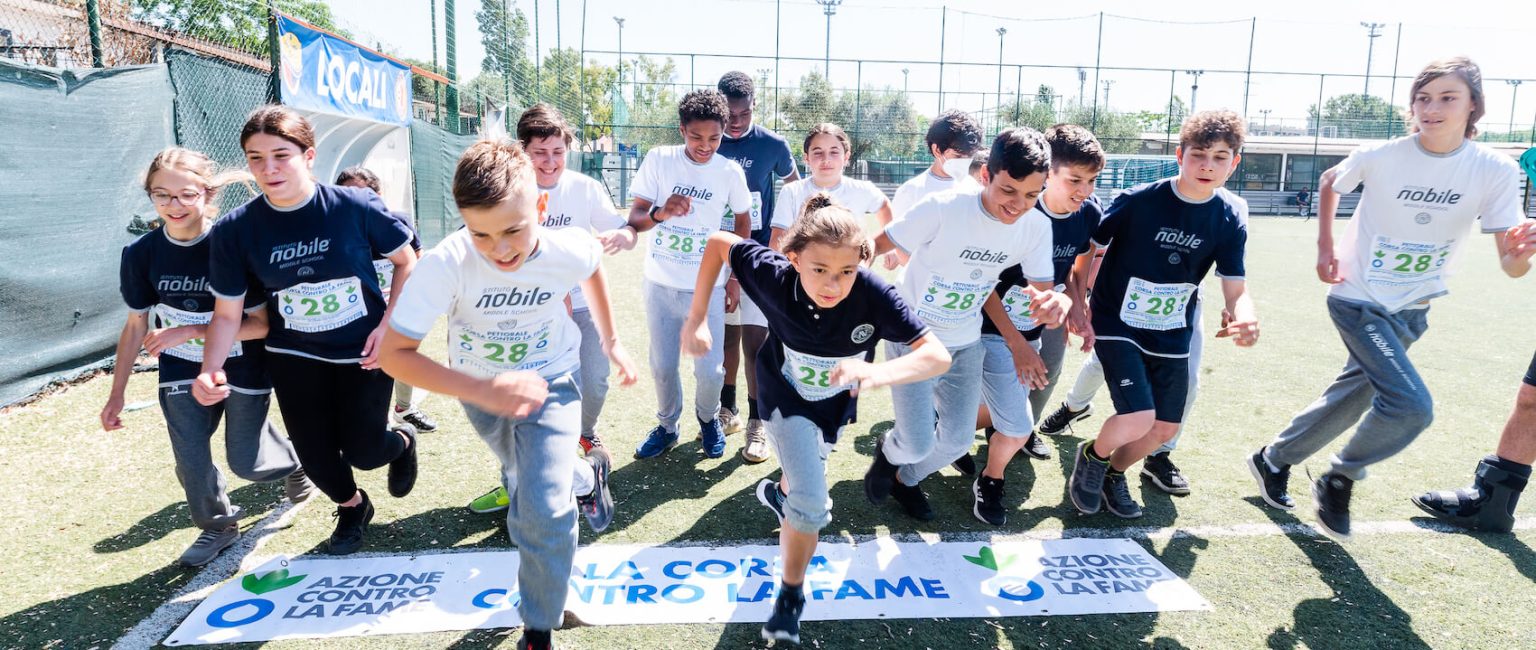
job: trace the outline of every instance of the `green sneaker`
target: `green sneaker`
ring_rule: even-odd
[[[475,499],[467,506],[470,511],[479,514],[485,514],[499,512],[507,510],[509,506],[509,499],[508,494],[504,487],[498,487]]]

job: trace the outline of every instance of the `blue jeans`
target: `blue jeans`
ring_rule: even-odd
[[[694,292],[675,289],[645,281],[642,286],[650,338],[649,359],[658,402],[657,417],[661,426],[669,432],[676,433],[683,406],[682,386],[679,370],[681,329],[691,306]],[[710,298],[707,321],[713,344],[708,354],[693,361],[695,384],[695,415],[700,420],[712,420],[719,409],[721,389],[724,383],[724,289],[716,288]]]
[[[581,333],[581,341],[579,349],[579,369],[577,376],[582,396],[581,437],[588,439],[594,438],[596,424],[605,403],[609,387],[608,378],[611,369],[609,361],[602,349],[602,342],[589,310],[581,310],[572,312],[572,317]]]
[[[568,374],[549,381],[549,395],[541,409],[520,420],[491,415],[468,403],[462,403],[468,420],[501,462],[503,482],[509,493],[507,524],[509,536],[520,553],[518,580],[520,595],[518,612],[528,628],[549,631],[561,627],[574,554],[578,543],[577,508],[573,495],[573,476],[579,459],[573,450],[579,438],[581,416],[580,393],[574,377]]]
[[[885,439],[883,451],[887,460],[901,469],[898,476],[903,484],[915,486],[924,478],[969,452],[975,437],[975,420],[980,402],[984,350],[979,341],[950,351],[952,362],[950,369],[940,376],[919,382],[891,386],[896,426]],[[887,341],[886,359],[894,359],[911,352],[911,347]]]
[[[786,523],[796,531],[815,535],[831,521],[830,509],[832,505],[826,473],[826,457],[832,445],[825,443],[821,429],[808,419],[798,416],[783,417],[776,409],[764,423],[768,437],[774,448],[788,486],[784,508]]]
[[[1425,385],[1405,352],[1427,330],[1427,309],[1407,309],[1391,313],[1378,304],[1354,302],[1330,297],[1327,301],[1328,311],[1350,355],[1342,372],[1315,402],[1300,412],[1269,446],[1268,457],[1275,464],[1295,465],[1309,458],[1358,422],[1357,430],[1343,449],[1331,459],[1332,470],[1354,480],[1364,479],[1368,466],[1391,457],[1406,448],[1433,420],[1433,402]]]

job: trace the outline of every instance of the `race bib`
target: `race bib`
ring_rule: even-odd
[[[921,293],[917,311],[922,320],[930,326],[939,329],[949,329],[964,325],[981,309],[987,297],[995,287],[995,278],[986,278],[985,282],[970,280],[950,280],[936,274],[931,276],[927,285]]]
[[[1004,308],[1015,328],[1020,331],[1030,331],[1039,326],[1033,316],[1032,297],[1025,287],[1015,285],[1004,295],[1002,300]]]
[[[1133,328],[1164,331],[1186,327],[1186,309],[1197,286],[1188,283],[1159,284],[1132,277],[1127,288],[1120,313],[1121,321]]]
[[[205,325],[211,322],[212,312],[191,312],[178,309],[162,304],[155,304],[151,310],[156,319],[155,328],[169,328],[193,325]],[[161,353],[183,360],[200,363],[203,359],[205,347],[205,338],[194,338],[172,348],[166,349]],[[228,356],[232,358],[242,355],[242,347],[240,341],[235,341]]]
[[[782,370],[785,377],[795,388],[798,394],[807,401],[818,401],[826,399],[850,389],[850,385],[835,386],[831,384],[830,373],[842,360],[864,359],[865,355],[857,354],[845,357],[822,357],[801,353],[784,345],[785,361]]]
[[[372,262],[383,298],[387,302],[391,294],[392,279],[394,274],[394,263],[387,259],[377,259]]]
[[[1366,270],[1366,280],[1372,286],[1384,288],[1399,288],[1435,281],[1441,278],[1448,263],[1455,240],[1440,242],[1418,242],[1398,240],[1378,235],[1372,245]]]
[[[761,193],[754,190],[751,194],[752,205],[750,211],[750,227],[753,232],[762,229],[762,206]],[[730,230],[734,230],[734,215],[729,215],[732,221],[731,226],[723,229]]]
[[[554,319],[548,318],[523,324],[509,320],[509,329],[482,332],[455,324],[451,331],[450,345],[452,367],[480,376],[489,377],[506,372],[536,370],[548,364],[550,340]]]
[[[334,330],[366,316],[367,312],[360,281],[356,276],[314,283],[302,283],[278,292],[279,304],[287,329],[298,332],[310,333]]]
[[[706,227],[691,227],[684,225],[673,225],[670,220],[657,225],[652,231],[650,254],[656,261],[689,267],[696,269],[701,263],[704,249],[710,236],[714,231]]]

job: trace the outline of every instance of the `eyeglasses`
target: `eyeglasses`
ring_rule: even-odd
[[[172,200],[177,200],[182,206],[189,206],[203,197],[204,193],[187,190],[176,194],[162,191],[153,191],[149,193],[151,200],[158,206],[168,206]]]

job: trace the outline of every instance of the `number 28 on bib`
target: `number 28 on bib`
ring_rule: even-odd
[[[1197,287],[1193,284],[1185,283],[1159,284],[1132,277],[1125,294],[1120,313],[1121,320],[1127,325],[1140,329],[1164,331],[1185,327],[1188,303]]]

